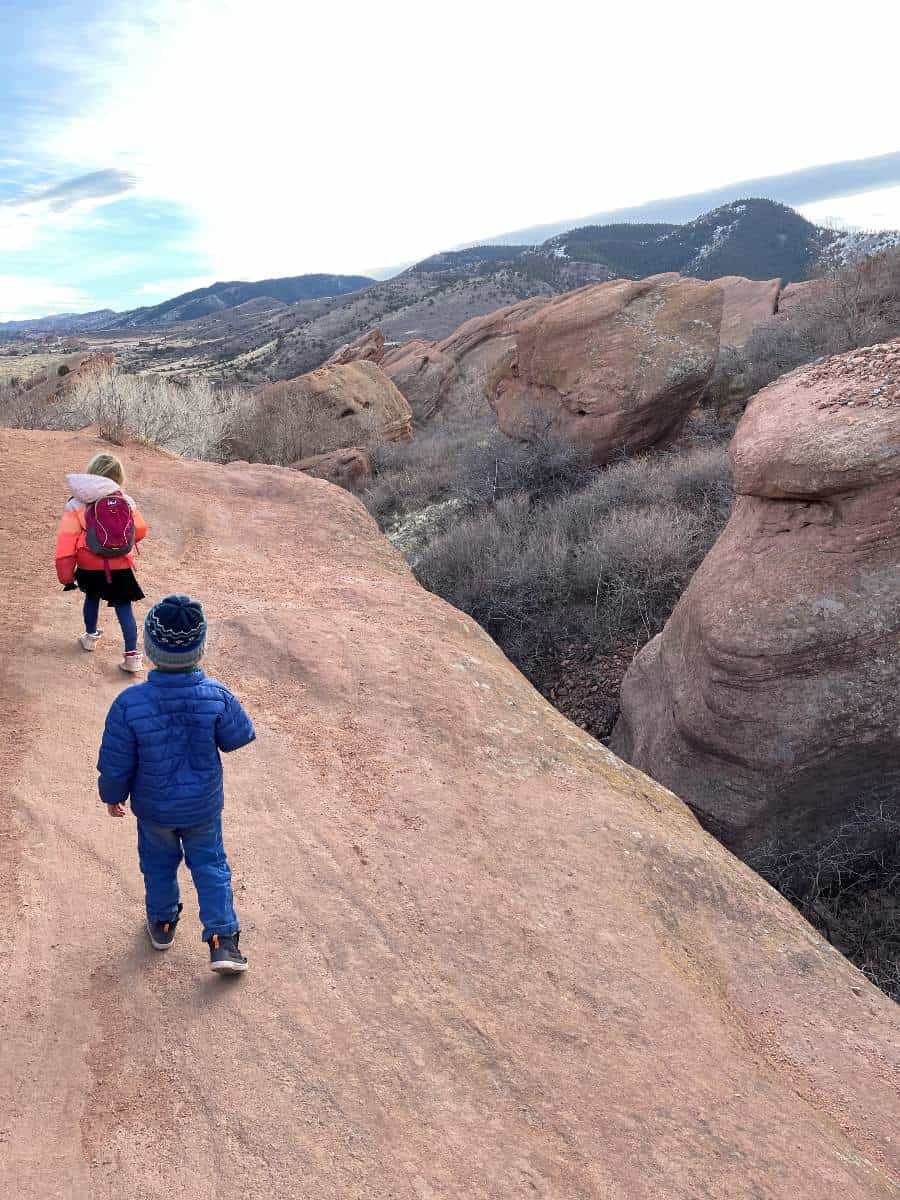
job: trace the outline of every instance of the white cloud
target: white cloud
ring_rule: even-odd
[[[833,224],[837,226],[850,226],[868,230],[881,229],[900,229],[900,187],[892,187],[836,198],[832,198],[802,206],[800,210],[807,219],[824,224]]]
[[[457,1],[452,10],[404,0],[366,6],[335,0],[325,5],[299,5],[293,0],[155,0],[138,25],[124,19],[109,32],[106,56],[83,64],[92,81],[85,109],[47,139],[45,151],[80,168],[97,160],[140,176],[143,194],[185,205],[198,219],[193,251],[205,254],[214,277],[249,278],[317,270],[352,271],[366,264],[406,261],[502,230],[838,159],[862,157],[896,149],[893,17],[872,0],[857,0],[853,24],[881,30],[861,54],[848,51],[843,25],[781,0],[760,0],[736,37],[717,0],[691,0],[676,6],[586,6],[579,0],[556,0],[550,36],[545,6]]]
[[[115,170],[102,170],[47,186],[30,190],[0,203],[0,251],[13,252],[30,248],[61,229],[85,226],[85,216],[101,206],[121,198],[124,193],[132,189],[137,180],[127,173]]]
[[[85,311],[93,307],[87,296],[77,288],[65,286],[48,279],[23,277],[11,275],[0,275],[0,321],[24,320],[56,313]]]

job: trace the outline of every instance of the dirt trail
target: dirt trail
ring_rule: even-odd
[[[226,762],[226,829],[251,972],[232,984],[208,973],[190,884],[185,880],[186,918],[168,955],[154,954],[145,941],[132,821],[111,822],[95,801],[95,751],[105,709],[120,688],[115,623],[105,616],[106,644],[91,657],[77,648],[77,598],[55,587],[50,559],[65,470],[81,468],[96,447],[88,436],[0,431],[2,750],[0,881],[4,973],[0,985],[0,1195],[26,1200],[187,1200],[577,1198],[620,1200],[872,1200],[900,1195],[899,1011],[812,932],[775,894],[701,832],[680,802],[617,760],[547,706],[474,624],[421,590],[351,497],[325,484],[278,469],[197,465],[129,447],[130,485],[152,527],[139,574],[150,598],[177,587],[203,599],[213,628],[207,666],[237,691],[257,722],[259,742]],[[44,545],[24,548],[15,532],[20,519],[45,529]]]

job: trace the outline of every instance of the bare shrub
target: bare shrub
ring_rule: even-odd
[[[887,340],[900,335],[900,249],[893,249],[825,273],[803,302],[788,314],[758,326],[744,348],[747,375],[747,394],[751,394],[786,372],[819,358]]]
[[[235,390],[218,390],[204,377],[194,377],[184,383],[177,383],[150,376],[129,375],[115,368],[90,373],[79,379],[72,391],[72,401],[78,409],[87,413],[90,420],[97,424],[100,436],[120,446],[130,440],[158,446],[191,458],[217,459],[221,457],[227,427],[244,400]]]
[[[457,521],[428,544],[413,564],[418,578],[427,587],[477,619],[539,687],[559,647],[571,639],[588,637],[598,644],[617,645],[627,635],[642,643],[659,631],[726,520],[732,499],[724,448],[712,447],[624,462],[597,473],[586,487],[550,501],[537,502],[524,491],[501,498],[487,509]]]
[[[226,439],[229,455],[250,461],[278,465],[289,465],[307,457],[337,449],[357,441],[366,442],[375,434],[375,414],[373,410],[354,411],[354,438],[349,443],[342,433],[339,416],[326,406],[321,397],[289,381],[272,387],[268,398],[248,397],[245,403],[235,407],[227,428]]]
[[[484,413],[467,418],[435,423],[418,432],[412,442],[374,447],[372,455],[376,476],[361,495],[372,514],[384,524],[405,514],[448,499],[458,500],[466,508],[479,507],[522,492],[532,499],[549,498],[581,485],[593,476],[588,450],[561,439],[544,420],[530,431],[528,440],[513,440],[498,431],[494,418]]]
[[[45,399],[26,392],[17,393],[11,392],[0,398],[0,425],[12,428],[75,431],[90,423],[90,415],[69,397],[62,401]]]
[[[458,475],[461,461],[475,446],[491,437],[496,425],[491,417],[473,421],[435,422],[417,431],[412,441],[404,443],[376,443],[370,451],[376,478],[361,492],[361,498],[375,518],[384,527],[408,513],[423,509],[432,504],[459,496]]]
[[[890,794],[873,796],[861,802],[827,835],[800,846],[786,846],[770,841],[754,849],[747,862],[795,906],[807,920],[889,996],[900,1002],[900,798]]]

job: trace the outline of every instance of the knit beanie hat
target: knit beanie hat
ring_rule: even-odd
[[[207,632],[207,623],[201,604],[185,595],[175,594],[166,597],[153,606],[146,616],[144,628],[144,650],[160,671],[177,671],[195,668],[202,656]]]

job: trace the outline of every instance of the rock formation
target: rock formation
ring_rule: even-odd
[[[263,428],[290,420],[296,423],[304,457],[341,448],[365,445],[374,441],[404,441],[412,434],[412,414],[408,402],[380,367],[371,361],[352,361],[347,363],[326,365],[296,378],[263,386],[256,393],[256,420]],[[233,444],[233,457],[243,459],[254,457],[253,446],[245,446],[239,437]]]
[[[689,586],[663,632],[638,655],[622,686],[622,714],[611,743],[617,752],[689,801],[727,842],[742,852],[767,841],[795,845],[823,831],[875,790],[893,787],[900,796],[900,345],[899,341],[829,359],[781,378],[753,398],[730,446],[737,500],[728,525]]]
[[[356,488],[371,478],[373,471],[371,458],[366,451],[358,447],[353,447],[313,456],[290,465],[295,469],[343,487]]]
[[[338,349],[327,361],[325,365],[344,364],[357,361],[370,361],[380,365],[385,355],[385,339],[380,330],[374,329],[363,334],[352,342],[347,343]]]
[[[756,327],[761,323],[772,318],[777,310],[781,288],[781,280],[777,278],[768,280],[754,280],[739,276],[722,276],[713,282],[723,289],[724,298],[720,337],[721,345],[741,349]]]
[[[47,586],[47,562],[23,550],[16,532],[27,523],[50,547],[68,466],[83,464],[102,444],[88,436],[0,430],[0,488],[5,499],[0,569],[6,590],[0,622],[0,862],[0,920],[5,931],[0,1082],[0,1191],[19,1200],[53,1197],[315,1200],[538,1197],[590,1200],[738,1200],[895,1200],[900,1182],[897,1118],[900,1012],[768,887],[708,836],[675,796],[624,764],[546,704],[471,620],[424,591],[350,494],[291,469],[192,462],[128,445],[129,487],[152,524],[138,572],[150,598],[174,587],[202,597],[211,620],[207,667],[234,688],[257,723],[258,744],[226,759],[226,835],[251,973],[231,988],[208,974],[191,886],[174,948],[159,956],[147,946],[133,824],[108,820],[96,803],[95,748],[106,710],[119,688],[113,629],[95,654],[80,653],[74,597]]]
[[[498,364],[514,345],[515,336],[522,322],[548,303],[544,297],[535,297],[468,320],[446,338],[436,343],[417,341],[406,343],[390,351],[385,357],[384,368],[410,402],[417,421],[426,420],[438,413],[447,415],[489,411],[485,391],[486,382]]]
[[[620,280],[584,288],[551,301],[523,321],[515,335],[515,347],[495,371],[489,387],[501,430],[513,436],[526,436],[533,423],[549,426],[571,441],[590,446],[594,462],[601,465],[621,452],[632,453],[673,440],[712,375],[718,351],[723,302],[722,289],[715,284],[666,273],[638,281]]]

